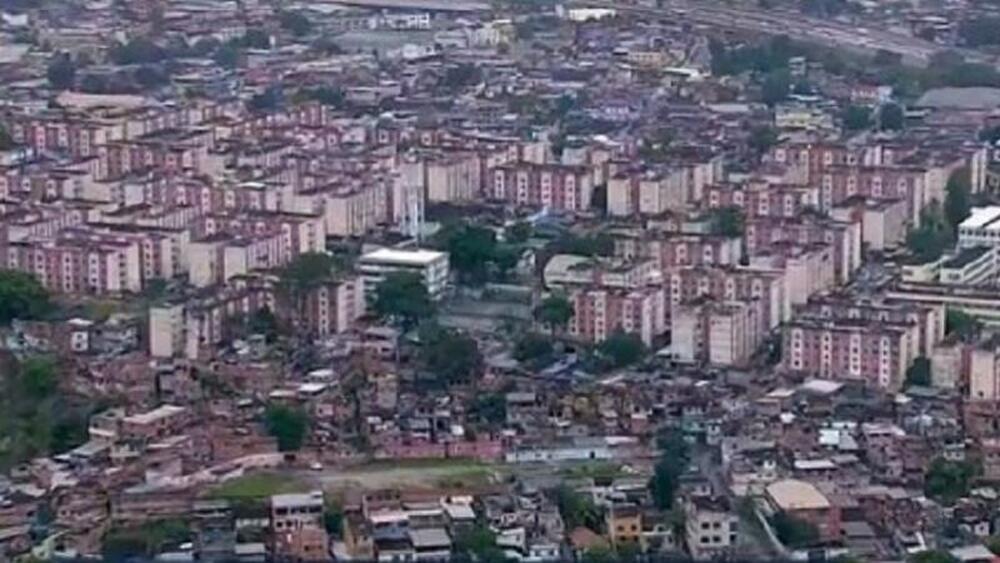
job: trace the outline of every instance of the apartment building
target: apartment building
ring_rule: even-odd
[[[787,297],[784,273],[771,270],[724,267],[690,267],[670,271],[666,276],[667,301],[671,310],[682,302],[690,302],[703,297],[723,301],[739,301],[751,299],[761,299],[764,314],[762,320],[767,330],[773,329],[791,316],[791,307]]]
[[[683,168],[663,171],[633,171],[621,172],[609,179],[607,185],[607,211],[610,216],[659,215],[668,211],[680,211],[684,209],[688,199],[687,173]]]
[[[913,325],[912,342],[917,345],[918,355],[929,357],[935,348],[945,337],[945,307],[931,304],[923,305],[888,299],[863,299],[851,298],[838,295],[828,295],[811,299],[808,305],[796,308],[795,313],[798,317],[819,319],[848,320],[854,319],[880,323],[886,322]]]
[[[150,354],[157,358],[180,357],[191,359],[211,357],[216,346],[227,337],[225,319],[238,315],[248,316],[265,308],[275,312],[276,305],[272,283],[267,279],[251,276],[242,276],[234,278],[216,291],[180,304],[170,304],[149,307],[149,332]]]
[[[750,181],[741,185],[720,185],[708,186],[705,191],[705,201],[709,209],[732,207],[742,209],[746,217],[771,217],[796,218],[808,208],[819,208],[820,191],[817,187],[759,181]]]
[[[796,219],[772,218],[764,218],[760,217],[747,221],[745,233],[746,249],[748,255],[753,256],[762,249],[766,249],[778,243],[789,242],[804,245],[819,243],[833,245],[835,274],[838,283],[845,283],[851,279],[854,273],[862,265],[862,227],[860,223],[836,221],[812,214],[805,214]]]
[[[363,277],[348,277],[341,279],[328,281],[311,291],[306,297],[304,309],[304,319],[313,334],[324,337],[349,331],[356,327],[357,321],[365,315],[366,303]]]
[[[16,242],[0,242],[0,255],[6,268],[33,274],[45,288],[54,293],[81,294],[117,294],[142,291],[143,283],[140,256],[140,245],[133,239],[106,237],[93,238],[80,235],[63,235],[55,238]]]
[[[576,212],[590,210],[593,187],[590,171],[587,167],[555,164],[540,164],[524,161],[497,166],[490,171],[491,185],[488,194],[488,198],[521,206]]]
[[[724,556],[737,545],[739,537],[739,517],[732,508],[728,500],[723,497],[692,496],[684,502],[685,524],[684,528],[686,543],[692,557],[697,560],[705,560]]]
[[[995,438],[1000,437],[1000,344],[994,337],[980,343],[971,350],[969,362],[969,375],[963,404],[964,416],[967,432],[974,436]]]
[[[436,158],[429,158],[425,160],[426,172],[426,200],[432,202],[467,202],[479,199],[482,181],[480,162],[477,154],[472,152],[450,152]]]
[[[852,319],[822,320],[810,318],[794,318],[782,327],[782,366],[791,371],[815,375],[826,378],[861,382],[867,385],[891,391],[899,390],[904,382],[906,371],[918,354],[917,343],[913,341],[914,325],[909,324]]]
[[[272,530],[278,533],[306,528],[323,528],[324,507],[325,508],[323,492],[317,490],[306,493],[280,494],[271,496],[270,503],[270,522]]]
[[[904,199],[893,199],[873,200],[858,196],[844,201],[837,205],[830,211],[831,217],[839,221],[855,223],[860,223],[862,227],[862,243],[871,250],[878,251],[894,248],[903,243],[908,229],[911,223],[907,203]]]
[[[759,299],[742,301],[716,301],[704,300],[675,306],[671,311],[671,353],[677,362],[739,367],[746,365],[766,335],[766,328],[763,323],[763,302]]]
[[[547,263],[543,272],[543,282],[548,289],[564,289],[574,287],[592,286],[623,289],[634,289],[662,283],[662,277],[657,262],[650,259],[627,259],[592,257],[566,254],[554,255]]]
[[[573,290],[567,296],[573,307],[574,313],[569,324],[569,335],[586,342],[595,343],[603,342],[610,334],[619,331],[636,335],[647,345],[651,345],[656,337],[664,333],[666,329],[666,304],[663,290],[657,286],[632,290],[622,290],[599,288]]]

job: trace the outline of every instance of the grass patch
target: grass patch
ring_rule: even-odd
[[[215,498],[223,498],[233,500],[263,499],[275,494],[302,492],[308,491],[309,487],[305,484],[291,476],[273,473],[255,473],[230,480],[223,483],[209,491],[209,496]]]
[[[607,480],[629,476],[629,474],[623,471],[621,464],[606,462],[584,462],[584,463],[564,468],[560,472],[563,477],[571,479],[577,479],[588,478],[602,480]]]
[[[410,459],[376,460],[352,469],[356,470],[395,470],[418,469],[451,469],[460,470],[464,469],[473,470],[479,469],[488,470],[491,466],[485,463],[469,458],[417,458]]]

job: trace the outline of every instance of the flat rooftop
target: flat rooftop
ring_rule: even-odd
[[[363,255],[360,259],[360,263],[371,263],[392,264],[406,266],[424,266],[430,264],[447,257],[446,253],[437,251],[421,249],[411,250],[405,250],[386,248],[382,248]]]
[[[972,207],[970,216],[959,225],[959,229],[979,229],[986,228],[992,230],[1000,228],[1000,223],[997,222],[1000,220],[1000,206]]]
[[[955,269],[962,268],[977,260],[986,254],[992,252],[993,248],[985,246],[976,246],[962,249],[959,253],[949,259],[942,264],[942,268]]]

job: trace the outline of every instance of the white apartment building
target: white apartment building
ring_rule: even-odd
[[[432,299],[436,300],[441,298],[447,286],[449,274],[449,255],[443,252],[421,249],[408,250],[402,249],[382,248],[362,255],[357,264],[363,279],[365,293],[371,299],[379,284],[392,272],[412,272],[420,275]]]

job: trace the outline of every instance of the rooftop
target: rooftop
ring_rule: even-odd
[[[783,510],[800,510],[825,509],[830,507],[830,502],[815,486],[807,482],[793,479],[787,479],[773,483],[767,487],[767,495]]]
[[[959,229],[972,229],[989,228],[993,229],[1000,228],[1000,224],[996,224],[1000,217],[1000,206],[972,207],[970,216],[959,225]]]
[[[361,263],[370,262],[415,266],[425,266],[448,256],[443,252],[422,249],[410,250],[406,250],[386,248],[382,248],[363,255],[360,259]]]
[[[993,251],[992,247],[982,246],[963,248],[959,253],[949,259],[942,264],[942,268],[955,269],[960,269],[974,262],[984,255]]]

